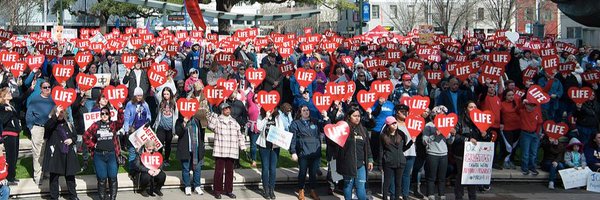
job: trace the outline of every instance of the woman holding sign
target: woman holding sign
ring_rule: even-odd
[[[204,129],[198,120],[194,117],[191,118],[183,117],[177,120],[175,128],[178,139],[176,156],[178,160],[180,160],[182,168],[182,181],[185,187],[185,195],[192,195],[192,186],[194,186],[194,191],[201,195],[203,194],[200,181],[201,174],[201,170],[205,153],[205,140]],[[193,179],[190,181],[190,171],[193,171]]]
[[[164,155],[165,161],[164,163],[165,167],[170,166],[169,161],[170,156],[171,152],[171,143],[173,136],[175,133],[175,125],[177,120],[179,116],[178,111],[176,107],[175,99],[173,89],[168,87],[164,87],[161,92],[161,99],[157,98],[159,101],[159,107],[157,117],[154,123],[153,128],[156,132],[156,134],[161,143],[164,144]],[[160,152],[163,153],[162,149]]]
[[[161,189],[166,179],[166,175],[164,171],[161,170],[163,165],[163,158],[161,154],[157,152],[155,143],[151,140],[148,140],[145,145],[141,147],[136,158],[135,163],[137,170],[139,173],[138,183],[140,194],[145,197],[158,195],[159,196],[163,196]]]
[[[71,199],[78,199],[76,189],[75,174],[79,172],[80,168],[75,145],[75,141],[77,140],[77,134],[73,131],[74,129],[72,124],[68,122],[68,115],[62,106],[57,106],[50,112],[50,119],[45,124],[44,138],[46,141],[45,154],[42,171],[50,173],[49,185],[51,197],[51,199],[59,199],[59,185],[58,180],[59,176],[65,176],[68,189]]]
[[[423,136],[423,142],[426,146],[426,157],[427,161],[426,169],[427,185],[426,196],[430,199],[434,200],[436,191],[435,187],[437,178],[437,191],[438,195],[441,199],[445,199],[445,191],[446,175],[448,164],[448,149],[447,140],[448,132],[442,133],[437,127],[437,120],[435,120],[437,115],[445,122],[449,122],[440,116],[447,116],[439,114],[445,114],[448,110],[444,105],[433,107],[431,117],[433,120],[426,124],[422,134]],[[448,114],[454,116],[454,118],[450,118],[455,124],[457,119],[455,114]]]
[[[261,111],[261,118],[257,122],[257,128],[259,131],[259,135],[256,141],[256,143],[258,146],[261,158],[262,167],[261,174],[264,192],[263,196],[267,199],[275,199],[274,189],[275,185],[276,175],[276,169],[280,151],[280,148],[266,140],[269,134],[271,129],[285,131],[283,124],[279,117],[278,118],[279,113],[278,109],[271,111],[267,111],[266,114],[262,108]]]
[[[397,191],[395,197],[390,198],[393,200],[401,199],[402,183],[402,178],[406,161],[404,154],[404,152],[412,146],[414,139],[410,140],[407,144],[407,135],[399,129],[396,118],[392,116],[388,116],[385,121],[385,125],[381,133],[380,142],[381,144],[379,148],[380,153],[379,159],[383,169],[383,199],[387,199],[390,195],[390,188],[392,181],[394,181],[395,191]]]
[[[85,132],[83,139],[88,148],[92,153],[92,157],[94,162],[94,167],[96,171],[98,194],[100,199],[116,199],[116,195],[118,187],[117,178],[118,169],[117,160],[120,153],[119,137],[117,135],[118,130],[123,126],[123,109],[119,109],[118,120],[116,121],[110,121],[110,109],[107,107],[103,107],[100,111],[100,120],[92,124]],[[106,189],[106,179],[108,178],[109,193],[107,197],[105,193]]]
[[[127,133],[132,133],[141,127],[148,124],[151,120],[151,113],[148,104],[144,100],[144,94],[143,90],[139,87],[135,88],[133,93],[134,97],[126,104],[124,112],[124,119],[123,130]],[[136,151],[134,146],[127,141],[129,147],[128,150],[129,156],[128,156],[130,175],[132,175],[132,170],[134,166],[133,162],[136,156]]]

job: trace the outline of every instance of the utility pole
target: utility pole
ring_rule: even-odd
[[[47,17],[48,7],[48,3],[47,1],[49,0],[44,0],[43,5],[44,8],[43,13],[43,24],[44,30],[47,30]]]
[[[63,6],[63,2],[64,1],[60,0],[60,7],[59,16],[58,25],[61,26],[63,25],[64,11]]]
[[[362,29],[363,27],[362,28],[364,21],[363,15],[364,10],[363,8],[364,0],[358,0],[359,4],[359,10],[360,14],[358,14],[359,21],[358,30],[358,35],[362,35],[363,31]]]

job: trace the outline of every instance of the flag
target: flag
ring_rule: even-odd
[[[196,27],[196,28],[204,30],[206,33],[206,25],[203,18],[202,12],[198,3],[196,2],[198,1],[185,1],[185,7],[191,19]]]

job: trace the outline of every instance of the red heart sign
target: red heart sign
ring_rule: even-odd
[[[263,82],[266,77],[266,71],[262,68],[254,69],[256,68],[251,67],[247,69],[245,73],[246,79],[249,83],[250,82],[253,87],[257,87],[258,86]]]
[[[582,75],[582,79],[587,82],[591,84],[598,83],[600,82],[600,71],[596,70],[589,70],[583,74]]]
[[[259,91],[257,94],[257,103],[260,104],[263,109],[268,112],[269,111],[273,111],[275,107],[279,104],[280,100],[280,96],[277,90],[273,90],[269,92],[263,91]]]
[[[386,80],[382,81],[380,80],[376,80],[371,83],[371,89],[376,91],[378,95],[377,94],[377,98],[381,98],[382,97],[387,99],[390,94],[392,94],[393,90],[394,90],[394,86],[391,80]]]
[[[91,44],[90,42],[91,49],[96,53],[100,53],[104,50],[105,46],[104,43],[100,42],[92,42]]]
[[[154,69],[150,69],[147,71],[147,75],[150,83],[152,87],[156,88],[162,85],[167,82],[166,72],[158,72]]]
[[[348,126],[347,122],[342,120],[343,121],[340,121],[335,124],[329,124],[325,125],[324,130],[325,135],[331,140],[343,148],[349,135],[350,131],[349,124]]]
[[[546,56],[542,57],[542,66],[546,74],[554,74],[555,71],[557,71],[559,66],[560,60],[558,55],[548,55],[550,56]]]
[[[93,59],[93,55],[87,52],[78,52],[75,57],[75,61],[79,67],[81,69],[82,69],[88,65]]]
[[[539,85],[533,85],[528,89],[526,98],[530,103],[543,104],[544,104],[550,101],[550,95],[549,95],[545,92],[543,90]]]
[[[97,81],[97,77],[94,75],[90,75],[82,73],[78,73],[78,74],[76,77],[76,81],[78,86],[81,91],[86,91],[92,88],[96,85]]]
[[[121,55],[121,60],[124,65],[129,69],[132,69],[134,66],[136,62],[137,64],[138,59],[137,55],[132,54],[128,53]]]
[[[286,62],[288,63],[280,64],[279,67],[280,71],[281,71],[283,76],[290,76],[295,73],[294,72],[295,68],[294,69],[294,64],[290,62]]]
[[[425,72],[425,76],[426,80],[432,84],[436,84],[437,85],[442,80],[443,76],[443,72],[440,70],[426,70]]]
[[[325,94],[329,94],[334,102],[335,100],[339,101],[343,100],[345,98],[346,92],[347,87],[345,83],[341,82],[341,83],[332,82],[328,82],[325,87],[326,89]]]
[[[482,111],[478,109],[473,109],[475,110],[470,111],[469,115],[474,124],[476,125],[481,132],[485,132],[492,124],[493,120],[493,116],[492,112],[488,110],[484,111]]]
[[[189,119],[190,118],[195,115],[195,114],[199,108],[199,103],[197,99],[195,98],[179,98],[177,101],[177,108],[179,109],[179,113],[183,116]]]
[[[410,114],[421,115],[429,106],[430,102],[430,98],[428,96],[424,96],[416,95],[409,98],[408,104],[405,104],[409,106]]]
[[[13,77],[19,77],[24,71],[26,67],[26,63],[23,61],[19,61],[10,66],[5,66],[13,75]]]
[[[572,87],[568,89],[568,95],[571,100],[576,103],[581,104],[585,103],[586,101],[590,100],[593,91],[591,88],[587,87],[580,88],[576,87]]]
[[[13,65],[19,60],[20,56],[17,52],[13,52],[4,51],[0,52],[0,62],[5,66],[11,66]]]
[[[159,73],[165,73],[169,70],[169,66],[166,62],[162,62],[160,63],[151,63],[153,64],[149,67],[152,69],[156,72]]]
[[[411,74],[415,74],[422,70],[423,70],[425,64],[420,60],[410,58],[412,59],[408,59],[406,63],[406,70],[410,72]]]
[[[143,165],[147,168],[152,170],[156,170],[160,168],[163,162],[163,157],[161,153],[159,152],[155,152],[151,153],[149,152],[145,152],[140,155],[140,158]]]
[[[315,71],[311,69],[298,68],[295,73],[295,77],[299,85],[303,87],[307,87],[309,85],[315,80],[316,76],[316,71]]]
[[[447,115],[442,113],[443,114],[438,114],[434,119],[434,124],[437,129],[441,132],[444,137],[448,137],[448,136],[450,132],[456,125],[458,121],[458,117],[455,113],[451,113]]]
[[[45,58],[43,54],[42,56],[41,54],[39,55],[30,55],[26,57],[27,66],[28,66],[30,70],[39,69],[43,63]]]
[[[425,120],[419,115],[409,115],[405,120],[406,126],[411,137],[411,138],[415,138],[421,133],[424,128],[425,124]]]
[[[74,69],[72,65],[67,65],[67,66],[60,64],[55,64],[52,69],[52,71],[53,75],[58,83],[61,83],[67,80],[72,77],[74,73]]]
[[[60,64],[67,66],[68,65],[74,66],[75,64],[75,58],[72,56],[63,56],[61,60]]]
[[[0,41],[4,42],[12,38],[13,34],[11,31],[3,30],[5,29],[0,29]]]
[[[217,81],[216,85],[219,86],[221,86],[225,88],[225,96],[228,97],[235,91],[237,87],[237,83],[235,79],[230,79],[226,80],[222,78],[219,78]]]
[[[566,134],[569,130],[568,125],[565,123],[564,122],[556,123],[554,121],[550,120],[546,120],[543,124],[543,129],[546,134],[549,138],[556,139],[558,139]]]
[[[334,100],[334,98],[329,94],[323,94],[319,92],[315,92],[313,95],[313,102],[318,111],[327,111],[330,107]]]
[[[367,110],[373,107],[373,106],[377,100],[377,96],[376,92],[372,90],[373,91],[359,90],[356,96],[357,100],[357,101],[361,106],[363,109]]]
[[[351,99],[356,91],[356,85],[354,81],[349,81],[345,83],[346,85],[346,92],[344,98],[344,99],[348,100]],[[343,81],[342,83],[344,83]]]
[[[225,88],[221,86],[213,86],[209,85],[204,87],[203,92],[206,98],[210,105],[217,106],[227,97],[224,94]]]
[[[76,97],[76,93],[75,89],[71,88],[66,89],[61,86],[55,86],[52,90],[52,98],[55,103],[57,106],[61,106],[65,109],[66,109],[75,101]]]
[[[114,107],[118,109],[121,108],[122,104],[126,99],[128,95],[128,89],[126,85],[119,85],[116,87],[109,85],[104,88],[103,93],[103,94],[113,106]]]

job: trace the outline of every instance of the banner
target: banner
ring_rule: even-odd
[[[93,87],[98,87],[103,88],[109,85],[111,80],[111,74],[109,73],[104,73],[100,74],[93,74],[96,76],[97,80],[96,85]]]
[[[196,28],[204,30],[206,33],[206,25],[198,2],[194,0],[186,0],[188,1],[184,1],[186,9]]]
[[[494,142],[477,142],[477,146],[470,142],[465,142],[464,156],[462,172],[462,176],[461,180],[463,185],[486,185],[490,184],[491,180],[492,169],[492,165],[494,154]]]
[[[587,182],[587,190],[589,191],[596,192],[600,193],[600,173],[596,172],[592,172],[588,177]]]
[[[156,146],[156,150],[158,150],[163,147],[162,143],[160,141],[157,137],[153,130],[149,127],[147,128],[144,126],[142,126],[133,133],[129,135],[129,140],[136,149],[138,149],[143,145],[147,142],[146,141],[150,140],[154,141]]]
[[[282,130],[274,126],[271,126],[268,133],[266,140],[283,149],[289,149],[292,140],[293,134],[284,130]]]
[[[580,187],[587,186],[587,183],[588,177],[592,172],[587,166],[585,169],[581,170],[577,170],[573,168],[564,169],[559,171],[560,176],[564,185],[565,189],[568,189]]]
[[[91,112],[85,113],[83,114],[84,120],[84,125],[86,131],[92,124],[101,119],[101,112],[99,111],[95,111],[97,112]],[[117,119],[117,110],[114,110],[114,109],[110,111],[111,116],[110,120],[112,121],[116,121]]]

